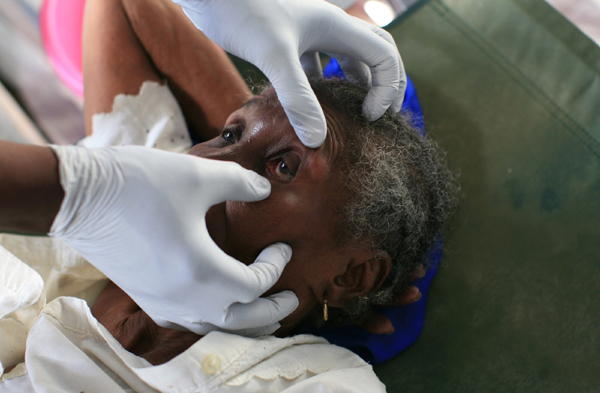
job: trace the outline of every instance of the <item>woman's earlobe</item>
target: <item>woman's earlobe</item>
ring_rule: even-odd
[[[328,305],[334,307],[341,307],[349,301],[357,297],[367,295],[377,290],[383,284],[389,273],[392,265],[389,257],[386,255],[351,261],[343,274],[336,276],[327,291],[327,295]]]

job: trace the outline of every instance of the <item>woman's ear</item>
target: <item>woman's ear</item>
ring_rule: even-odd
[[[373,256],[373,251],[365,252],[357,252],[359,258],[353,258],[349,263],[345,272],[335,277],[333,281],[329,286],[325,295],[329,305],[333,307],[341,307],[349,301],[357,297],[367,295],[377,290],[382,284],[389,274],[392,265],[391,260],[387,254]]]

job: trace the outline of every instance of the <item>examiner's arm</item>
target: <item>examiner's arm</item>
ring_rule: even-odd
[[[243,330],[249,335],[272,334],[279,326],[278,322],[293,311],[299,305],[296,296],[288,291],[260,298],[278,279],[291,256],[291,248],[283,244],[276,244],[266,248],[252,265],[247,266],[225,254],[212,240],[206,228],[205,214],[212,205],[228,200],[253,201],[263,199],[271,193],[269,181],[235,163],[211,160],[139,147],[123,147],[92,149],[72,146],[47,148],[0,142],[0,231],[23,232],[38,234],[46,232],[65,241],[121,288],[151,317],[161,326],[187,329],[201,335],[216,329]]]
[[[62,201],[64,196],[64,192],[60,184],[57,158],[51,149],[47,147],[33,146],[0,141],[0,231],[15,232],[33,234],[43,234],[48,233]]]

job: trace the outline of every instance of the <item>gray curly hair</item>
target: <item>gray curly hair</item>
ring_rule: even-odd
[[[392,262],[392,268],[389,275],[375,292],[352,300],[342,308],[330,309],[330,323],[338,325],[358,322],[368,317],[371,306],[385,306],[391,304],[397,295],[407,287],[415,270],[422,264],[426,265],[426,259],[450,211],[455,205],[457,187],[452,174],[445,164],[444,156],[435,141],[420,135],[411,124],[409,117],[388,111],[377,121],[369,122],[361,115],[362,107],[368,88],[337,79],[313,78],[309,81],[322,106],[333,112],[341,122],[346,131],[346,141],[343,160],[344,181],[350,196],[347,203],[341,210],[341,219],[338,225],[347,244],[366,244],[376,250],[382,258],[387,255]],[[318,325],[323,323],[320,309],[311,320]]]

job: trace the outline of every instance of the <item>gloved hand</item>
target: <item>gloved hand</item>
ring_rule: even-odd
[[[211,239],[205,225],[205,214],[212,205],[228,200],[253,201],[264,199],[270,194],[270,183],[259,175],[232,162],[217,161],[133,146],[95,149],[52,146],[58,157],[61,183],[66,194],[49,234],[64,240],[129,295],[155,322],[164,327],[188,329],[198,334],[205,334],[215,329],[241,332],[246,335],[260,335],[272,333],[280,326],[277,322],[292,312],[299,304],[294,292],[286,291],[264,298],[258,298],[277,281],[291,256],[291,248],[283,243],[265,248],[252,265],[247,266],[225,254]]]
[[[309,84],[301,63],[311,70],[320,69],[315,52],[324,52],[336,57],[345,73],[350,80],[372,81],[372,87],[364,102],[363,113],[371,120],[377,120],[391,104],[394,111],[400,111],[406,85],[406,78],[403,65],[391,35],[383,30],[348,15],[339,8],[320,0],[172,0],[182,6],[184,11],[194,24],[209,38],[225,50],[257,66],[272,83],[283,107],[300,140],[308,147],[319,147],[326,137],[326,124],[323,112]]]

